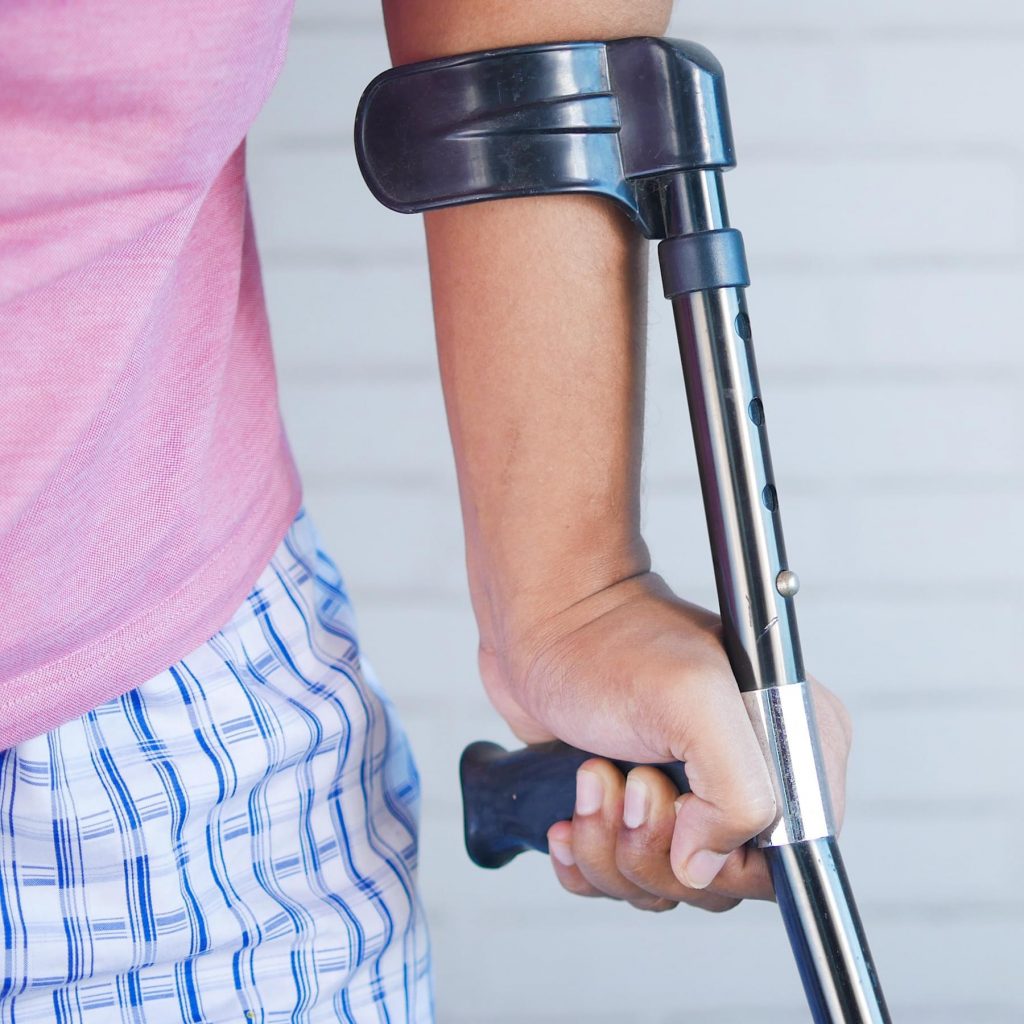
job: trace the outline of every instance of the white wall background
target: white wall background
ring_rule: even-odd
[[[1012,0],[865,0],[861,2],[694,0],[679,5],[672,33],[708,44],[726,67],[741,167],[727,178],[733,221],[745,234],[754,280],[750,298],[792,563],[804,581],[798,604],[809,667],[848,700],[857,729],[844,850],[896,1019],[904,1024],[993,1024],[1024,1020],[1024,928],[1020,646],[1024,616],[1024,243],[1021,206],[1024,181],[1024,5]],[[508,737],[480,693],[475,671],[475,634],[466,594],[454,477],[434,360],[421,225],[376,206],[359,180],[351,144],[351,121],[361,87],[388,63],[379,14],[371,0],[300,0],[286,71],[251,138],[251,176],[287,417],[311,507],[354,593],[368,653],[395,698],[417,748],[424,784],[422,884],[433,922],[439,1017],[444,1024],[737,1022],[806,1020],[796,975],[774,907],[746,906],[717,918],[684,909],[657,918],[562,893],[541,857],[524,857],[498,874],[474,869],[462,853],[455,762],[467,740]],[[656,563],[685,595],[712,604],[714,595],[668,304],[652,298],[646,512]]]

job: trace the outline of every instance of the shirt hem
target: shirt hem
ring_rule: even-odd
[[[294,519],[301,505],[301,485],[283,433],[270,475],[252,508],[241,518],[229,540],[175,592],[110,633],[62,657],[3,682],[0,697],[0,751],[48,731],[136,687],[181,659],[213,636],[232,617],[272,557]]]

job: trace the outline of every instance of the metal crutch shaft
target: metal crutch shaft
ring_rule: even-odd
[[[706,50],[692,43],[641,37],[602,43],[547,44],[470,54],[396,68],[376,78],[363,94],[356,120],[356,151],[364,177],[379,201],[406,213],[501,197],[580,191],[601,194],[623,207],[647,238],[658,238],[663,282],[674,311],[718,590],[726,651],[772,776],[778,810],[775,822],[755,841],[766,849],[782,914],[814,1019],[825,1024],[887,1022],[889,1018],[838,850],[813,713],[804,674],[793,601],[799,582],[787,565],[743,289],[749,283],[741,236],[729,224],[720,173],[735,163],[721,66]],[[467,747],[461,762],[468,851],[477,864],[499,866],[527,848],[544,849],[546,828],[571,814],[574,772],[587,753],[556,743],[506,754],[494,744]],[[684,765],[658,766],[685,789]]]
[[[740,237],[731,232],[719,171],[699,170],[682,173],[666,185],[668,239],[658,247],[666,296],[672,300],[715,571],[726,649],[772,773],[780,812],[777,822],[760,840],[770,863],[776,894],[815,1021],[886,1021],[890,1020],[834,834],[834,826],[806,683],[793,603],[799,583],[787,562],[743,285],[747,278]]]

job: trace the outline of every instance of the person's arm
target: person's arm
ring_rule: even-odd
[[[649,767],[633,771],[628,784],[607,760],[588,761],[579,774],[576,815],[548,833],[561,884],[580,894],[607,894],[658,910],[682,901],[722,910],[745,896],[769,897],[771,889],[763,858],[742,845],[773,820],[774,804],[768,774],[720,642],[718,617],[677,598],[654,573],[640,530],[639,497],[643,403],[646,243],[615,205],[596,197],[553,196],[482,203],[425,215],[439,358],[462,503],[471,594],[480,632],[480,667],[488,695],[519,737],[528,742],[556,737],[604,756],[651,762],[684,759],[694,793],[681,798],[664,776]],[[515,3],[456,0],[384,0],[392,60],[397,64],[489,48],[539,42],[661,34],[666,30],[670,0],[640,2],[519,0]],[[840,705],[821,688],[818,704],[840,814],[849,729]]]

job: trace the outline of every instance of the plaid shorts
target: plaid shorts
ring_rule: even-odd
[[[136,689],[0,755],[0,909],[5,961],[0,1024],[67,1021],[100,1024],[334,1022],[428,1024],[432,1019],[428,938],[414,880],[417,847],[418,777],[403,731],[358,653],[351,608],[336,568],[321,550],[309,518],[302,512],[235,617],[202,647]]]

